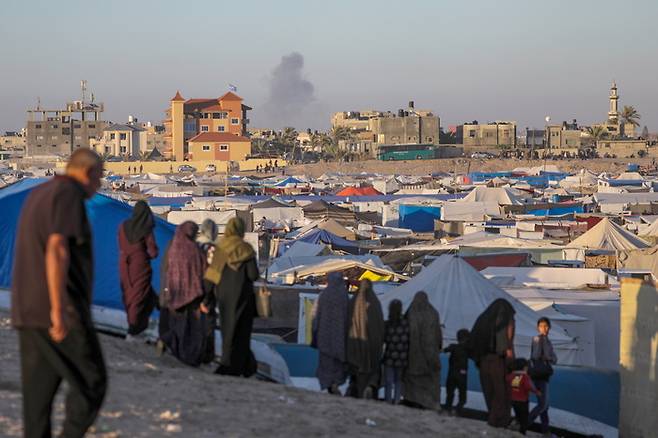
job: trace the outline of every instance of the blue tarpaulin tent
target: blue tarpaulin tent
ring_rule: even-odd
[[[399,210],[399,227],[409,229],[415,232],[427,232],[434,231],[434,219],[438,220],[441,216],[440,211],[440,207],[430,206],[406,205],[400,205]]]
[[[349,241],[323,229],[317,228],[297,239],[281,243],[279,252],[281,256],[294,242],[299,241],[315,244],[324,243],[332,246],[333,248],[347,252],[351,254],[358,254],[368,251],[363,250],[363,252],[361,247],[353,241]]]
[[[273,185],[276,187],[284,187],[290,184],[299,184],[304,182],[293,177],[289,177]]]
[[[94,283],[93,304],[116,309],[123,309],[118,270],[118,251],[117,232],[119,225],[131,215],[132,207],[127,204],[102,195],[96,195],[87,202],[87,211],[93,234],[94,262]],[[27,179],[0,190],[0,208],[3,212],[0,216],[0,288],[10,288],[13,265],[15,239],[17,226],[22,205],[32,189],[47,179]],[[162,255],[172,237],[175,227],[163,220],[156,217],[155,239]],[[152,264],[154,272],[153,284],[157,291],[159,287],[159,276],[160,256]],[[44,210],[44,216],[50,213]]]

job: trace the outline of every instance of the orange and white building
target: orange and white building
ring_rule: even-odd
[[[165,140],[172,159],[179,161],[187,159],[192,160],[242,160],[251,153],[250,141],[247,135],[247,128],[248,122],[247,113],[251,108],[243,104],[243,99],[231,91],[218,98],[198,98],[185,100],[178,91],[170,101],[170,108],[166,110],[165,131]]]

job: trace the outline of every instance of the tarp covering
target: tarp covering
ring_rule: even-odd
[[[646,228],[638,235],[642,236],[653,237],[658,237],[658,220],[657,218],[650,226]]]
[[[304,216],[307,218],[312,220],[328,218],[332,218],[344,223],[347,222],[354,222],[355,218],[354,212],[327,202],[323,200],[319,200],[303,207]]]
[[[415,232],[425,232],[434,231],[434,220],[440,219],[441,215],[441,208],[434,206],[408,205],[399,205],[399,227],[409,229]]]
[[[526,265],[530,263],[530,254],[526,253],[503,254],[488,254],[462,257],[464,260],[477,270],[480,271],[489,267],[518,267]]]
[[[497,298],[506,298],[516,309],[516,327],[515,344],[516,354],[520,357],[529,357],[532,337],[536,335],[536,323],[540,315],[482,276],[461,258],[451,255],[443,255],[406,283],[385,294],[380,298],[383,309],[387,309],[390,302],[394,299],[400,299],[406,310],[416,293],[423,290],[427,293],[432,304],[439,312],[444,329],[444,343],[455,342],[456,332],[462,328],[470,329],[479,315]],[[571,337],[559,325],[553,324],[551,338],[561,364],[580,365],[579,348],[576,341]]]
[[[473,221],[481,221],[485,220],[489,217],[501,217],[501,208],[497,202],[486,202],[475,201],[471,202],[447,202],[442,207],[442,221],[464,221],[468,222]]]
[[[618,225],[607,218],[603,218],[599,223],[584,234],[571,242],[566,246],[572,248],[594,249],[617,250],[615,251],[643,248],[650,246],[644,241],[638,237],[622,228]]]
[[[377,266],[371,262],[363,262],[356,260],[350,260],[334,258],[330,259],[319,260],[315,263],[309,263],[302,266],[295,266],[286,270],[275,273],[271,277],[282,277],[290,281],[285,281],[290,283],[294,277],[300,278],[311,277],[321,277],[326,275],[331,272],[342,271],[355,271],[359,272],[358,279],[367,272],[375,273],[380,277],[396,278],[402,280],[408,280],[409,277],[396,273],[384,267]]]
[[[611,284],[608,274],[600,269],[549,267],[490,267],[480,272],[487,278],[498,277],[509,277],[510,282],[506,283],[511,285],[520,286],[536,287],[544,289],[578,289],[585,288],[589,286],[603,286]]]
[[[640,249],[619,251],[618,255],[617,264],[618,269],[633,270],[642,270],[651,271],[654,277],[658,279],[658,247]]]
[[[480,202],[495,203],[499,205],[519,205],[524,204],[523,195],[517,190],[507,187],[490,187],[478,186],[471,191],[468,195],[461,200],[461,202]]]
[[[325,230],[317,228],[307,233],[293,241],[281,242],[280,248],[285,251],[296,241],[300,241],[314,244],[318,244],[322,243],[330,245],[335,249],[341,250],[353,254],[358,254],[362,252],[360,247],[353,241],[349,241]]]
[[[371,196],[382,195],[382,193],[372,187],[368,186],[362,187],[347,187],[336,193],[336,196]]]
[[[94,269],[94,281],[93,304],[116,309],[123,309],[119,280],[118,265],[118,245],[117,232],[119,225],[131,215],[132,209],[129,205],[102,195],[96,195],[86,203],[88,216],[93,231]],[[37,185],[45,181],[45,179],[29,179],[0,190],[0,204],[2,211],[0,218],[0,287],[10,289],[13,264],[16,230],[22,205],[30,191]],[[166,246],[173,236],[174,226],[156,217],[155,239],[162,255]],[[159,287],[159,276],[160,256],[152,264],[154,272],[153,284],[157,291]]]

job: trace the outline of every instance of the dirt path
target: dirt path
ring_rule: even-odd
[[[375,402],[350,399],[315,393],[251,379],[247,380],[216,376],[207,369],[198,370],[183,366],[171,357],[157,358],[152,348],[142,345],[128,344],[121,339],[107,336],[100,336],[110,373],[110,389],[100,416],[90,437],[244,437],[372,436],[391,437],[410,435],[474,438],[478,436],[495,437],[507,437],[516,435],[510,431],[493,429],[480,422]],[[0,315],[0,437],[21,437],[21,402],[19,365],[16,333],[10,329],[6,312]],[[63,398],[60,394],[56,401],[55,424],[59,425],[63,416]],[[366,426],[366,418],[374,421],[375,425]]]

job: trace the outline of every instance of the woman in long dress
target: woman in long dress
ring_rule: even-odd
[[[409,326],[409,341],[408,364],[404,374],[403,383],[403,396],[406,404],[427,409],[438,410],[440,405],[440,373],[441,365],[439,356],[442,346],[442,333],[439,314],[429,301],[427,294],[421,291],[416,293],[407,311],[406,316]]]
[[[157,303],[157,297],[152,286],[152,275],[151,260],[158,256],[158,250],[153,233],[155,225],[153,215],[147,203],[140,200],[136,204],[133,210],[132,217],[121,224],[118,231],[119,257],[119,272],[122,297],[126,312],[128,324],[128,332],[127,339],[129,340],[143,332],[148,327],[149,317]]]
[[[350,307],[350,325],[347,343],[347,360],[349,365],[351,378],[348,394],[358,398],[374,398],[380,386],[380,373],[385,331],[385,324],[380,302],[372,289],[372,283],[368,280],[362,280],[357,295],[352,301]]]
[[[209,323],[207,313],[210,298],[203,290],[203,277],[206,267],[205,255],[198,247],[195,241],[198,227],[195,223],[188,221],[178,225],[173,239],[166,253],[166,271],[165,276],[166,282],[161,299],[161,306],[160,339],[171,353],[185,364],[196,366],[211,361],[213,357],[208,357],[209,344],[208,327]]]
[[[515,311],[513,307],[507,300],[500,298],[490,304],[474,323],[469,341],[469,349],[471,357],[479,368],[481,385],[488,412],[488,424],[494,427],[507,427],[511,421],[511,396],[506,380],[507,369],[514,357],[514,349]]]
[[[250,344],[253,321],[257,314],[253,282],[258,279],[259,274],[254,251],[250,244],[244,241],[245,227],[244,222],[239,218],[232,218],[226,226],[224,234],[217,244],[212,262],[205,275],[205,280],[211,284],[214,290],[219,310],[220,324],[222,339],[222,353],[220,365],[215,372],[221,374],[249,377],[257,371],[257,364],[250,348]]]
[[[328,276],[328,285],[319,295],[313,321],[313,344],[318,349],[319,357],[317,376],[322,390],[327,390],[332,394],[340,394],[338,387],[346,381],[346,342],[349,323],[349,298],[345,282],[340,272],[331,272]]]

